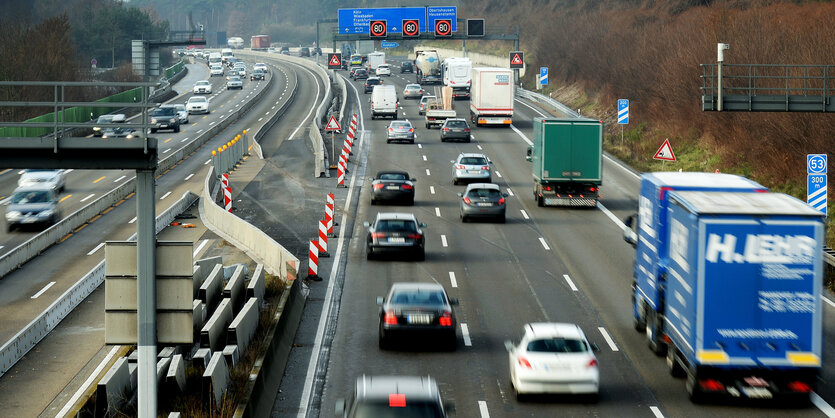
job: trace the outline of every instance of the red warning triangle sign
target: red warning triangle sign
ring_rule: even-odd
[[[341,66],[340,60],[338,56],[339,55],[333,55],[329,63],[329,65],[334,66]]]
[[[341,128],[338,122],[335,118],[335,116],[331,116],[331,117],[327,124],[325,128],[326,131],[337,131],[341,130]]]
[[[523,63],[523,62],[519,54],[517,53],[516,55],[515,53],[511,61],[511,64],[516,65],[522,65]]]
[[[674,154],[670,144],[669,139],[665,139],[664,143],[660,147],[655,154],[653,158],[658,160],[671,161],[676,161],[676,158]]]

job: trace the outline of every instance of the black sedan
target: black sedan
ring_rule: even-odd
[[[404,253],[409,254],[419,261],[423,261],[425,257],[425,239],[422,229],[426,224],[418,222],[413,213],[378,213],[373,224],[368,222],[362,223],[368,230],[366,241],[366,255],[369,260],[378,254],[389,253]]]
[[[360,68],[360,69],[355,70],[353,74],[353,79],[356,80],[363,79],[367,79],[369,76],[368,71],[365,69]]]
[[[378,297],[377,302],[381,307],[379,313],[379,348],[388,349],[391,345],[391,341],[398,337],[414,336],[425,342],[432,344],[437,343],[442,349],[455,350],[457,345],[456,328],[456,320],[452,306],[458,304],[458,300],[449,298],[442,285],[435,283],[426,283],[400,282],[393,283],[386,297]],[[432,335],[434,339],[426,339]]]
[[[265,73],[262,69],[257,69],[252,72],[251,77],[251,81],[258,80],[265,80]]]
[[[458,118],[446,119],[440,130],[440,138],[442,142],[453,140],[461,140],[467,142],[471,142],[471,131],[466,121],[466,120]]]
[[[409,205],[414,205],[414,200],[415,192],[414,183],[416,179],[410,178],[408,173],[403,171],[379,171],[371,183],[371,204],[374,205],[382,201],[402,201]]]
[[[364,87],[364,93],[367,94],[373,91],[374,86],[380,85],[383,83],[382,82],[381,78],[377,77],[369,77],[366,81]]]

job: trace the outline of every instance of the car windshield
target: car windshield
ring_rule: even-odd
[[[370,85],[379,85],[381,82],[381,80],[377,79],[368,79],[367,84]]]
[[[465,165],[486,165],[487,162],[486,162],[485,158],[481,157],[462,157],[460,160],[460,164]]]
[[[443,417],[443,413],[437,404],[426,401],[408,401],[405,406],[393,406],[388,402],[377,402],[373,403],[366,401],[356,406],[351,416],[357,418],[428,418]]]
[[[417,228],[414,221],[410,220],[379,220],[376,225],[375,230],[379,232],[407,232],[405,233],[417,232]]]
[[[403,173],[381,173],[378,177],[379,179],[384,180],[408,180],[407,174]]]
[[[241,78],[238,76],[232,76],[234,77],[230,77],[229,81],[241,81]]]
[[[99,116],[97,122],[100,123],[110,123],[113,119],[114,117],[111,115],[101,115],[103,116]]]
[[[446,127],[453,128],[466,128],[468,124],[464,121],[456,121],[450,120],[446,122]]]
[[[473,189],[468,192],[467,196],[473,198],[484,198],[497,199],[501,197],[501,195],[499,191],[495,189],[484,188],[482,189]]]
[[[12,203],[17,204],[40,203],[46,203],[51,201],[51,193],[47,191],[39,191],[31,191],[21,192],[15,193],[12,199]]]
[[[528,343],[526,350],[530,352],[561,353],[576,353],[589,351],[585,341],[575,339],[555,338],[549,338],[547,339],[540,339],[534,340]]]
[[[185,111],[185,105],[181,104],[176,104],[172,106],[178,111]]]
[[[443,292],[439,291],[420,291],[411,290],[407,291],[402,291],[392,294],[391,299],[391,304],[404,305],[418,305],[439,306],[445,304]]]

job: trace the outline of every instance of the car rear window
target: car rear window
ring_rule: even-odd
[[[468,192],[468,197],[473,198],[484,198],[497,199],[501,197],[501,195],[499,191],[495,189],[488,189],[473,189]]]
[[[452,128],[466,128],[467,126],[466,122],[464,121],[447,121],[445,126]]]
[[[575,339],[553,338],[543,339],[534,340],[528,343],[527,350],[529,352],[564,353],[575,353],[588,351],[588,347],[584,341]]]
[[[384,180],[407,180],[407,176],[405,174],[401,173],[384,173],[379,176],[379,179]]]
[[[460,164],[467,165],[486,165],[486,162],[487,163],[485,159],[481,157],[464,157],[460,160]]]
[[[163,108],[159,108],[153,111],[152,115],[157,116],[159,116],[172,115],[176,113],[176,110],[172,107],[167,107]]]
[[[406,129],[411,128],[411,124],[408,122],[392,122],[391,125],[391,127],[396,128],[404,128]]]
[[[438,291],[421,292],[417,291],[403,291],[392,294],[391,298],[391,303],[401,305],[422,305],[437,306],[444,305],[444,297],[442,292]]]
[[[377,79],[369,79],[367,82],[368,85],[377,85],[381,84],[381,80]]]
[[[381,220],[377,222],[375,230],[379,232],[416,232],[417,228],[414,221],[408,220]]]

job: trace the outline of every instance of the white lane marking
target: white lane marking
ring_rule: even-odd
[[[132,224],[136,222],[137,218],[135,217],[133,217],[129,222],[129,224]]]
[[[478,404],[481,418],[488,418],[490,417],[486,401],[478,401]]]
[[[271,112],[266,112],[265,116],[269,115],[270,113]]]
[[[579,290],[571,279],[567,274],[563,274],[563,276],[566,281],[571,289],[576,292]]]
[[[80,200],[82,202],[84,202],[95,196],[95,194],[91,194],[86,197]]]
[[[421,149],[422,149],[422,145],[421,144],[417,144],[418,148]]]
[[[598,329],[609,346],[610,346],[611,350],[616,352],[620,350],[618,348],[614,341],[604,327],[598,327]]]
[[[118,182],[126,177],[126,175],[125,177],[124,175],[114,180],[114,182]]]
[[[520,210],[520,211],[522,215],[526,220],[530,218],[526,211],[524,210]]]
[[[276,106],[272,106],[271,110],[272,109],[275,109]]]
[[[544,248],[546,250],[550,250],[550,248],[545,241],[543,237],[540,237],[539,240],[541,244]]]
[[[511,124],[510,126],[512,130],[518,134],[528,145],[533,146],[533,143],[519,130],[513,125]]]
[[[454,272],[449,272],[449,276],[451,284],[451,285],[453,288],[457,288],[457,281]]]
[[[118,352],[120,350],[120,346],[113,346],[108,354],[79,388],[56,416],[66,416],[82,396],[86,390],[99,375],[104,368]]]
[[[34,295],[29,298],[34,299],[35,299],[39,297],[56,283],[55,281],[52,281],[43,288],[38,292]]]
[[[500,178],[502,178],[502,176],[500,172],[498,171],[496,171],[497,176]]]
[[[472,346],[472,344],[469,333],[467,324],[463,323],[460,323],[461,327],[462,335],[464,342],[465,346]]]
[[[296,134],[302,127],[306,125],[306,121],[309,119],[316,108],[317,103],[314,100],[313,106],[311,106],[310,110],[303,120],[291,134],[288,138],[288,140],[293,140],[293,138]],[[317,89],[316,94],[314,97],[318,98],[320,91],[320,86],[318,82],[316,84]],[[311,74],[315,79],[315,75],[313,75],[312,71],[306,69],[304,70]]]
[[[440,211],[438,207],[435,207],[435,213],[437,217],[438,217],[442,216],[440,215]]]
[[[835,409],[831,406],[816,393],[812,392],[810,396],[812,403],[828,417],[835,417]]]
[[[20,170],[19,172],[18,170],[18,175],[22,175],[25,171],[26,170]]]
[[[102,247],[103,247],[105,243],[103,242],[101,243],[89,252],[87,254],[88,256],[92,255],[96,252]]]
[[[422,157],[423,161],[427,161],[427,157],[426,155],[422,155]]]
[[[426,175],[428,176],[432,175],[430,173],[430,170],[428,169],[426,169]]]
[[[215,122],[215,121],[213,121],[209,123],[211,124],[209,125],[213,125]]]
[[[203,247],[207,244],[208,240],[209,239],[203,239],[193,253],[193,257],[196,257],[197,255]]]
[[[187,137],[185,137],[182,141],[181,139],[181,143],[185,142],[190,139]]]
[[[441,240],[443,248],[444,247],[448,247],[447,238],[446,240],[446,235],[441,235]]]
[[[599,201],[596,206],[608,217],[622,230],[626,228],[625,224],[620,220],[602,204]]]
[[[211,161],[211,159],[207,160],[204,164],[205,165],[209,164]]]
[[[514,197],[514,195],[513,191],[509,188],[506,188],[508,195],[512,197],[513,195]]]
[[[183,180],[186,181],[187,181],[195,175],[194,173],[193,173],[189,175]]]
[[[163,154],[167,153],[171,151],[171,148],[166,149],[163,153]]]
[[[196,133],[200,133],[204,130],[203,129],[199,129],[201,130],[196,131]]]
[[[477,147],[479,150],[483,150],[483,149],[481,145],[477,145]]]
[[[431,194],[435,194],[435,191],[434,186],[430,186],[430,192]]]
[[[231,113],[235,110],[233,109],[231,109],[227,112],[230,113]]]
[[[262,118],[259,118],[258,121],[259,122],[263,120],[263,116]]]
[[[7,205],[10,201],[12,196],[9,196],[4,199],[0,200],[0,204],[5,205]]]
[[[656,418],[664,418],[664,416],[661,412],[659,408],[656,406],[650,406],[650,409]]]
[[[822,295],[821,294],[821,299],[828,304],[833,307],[835,307],[835,302],[832,301]]]
[[[159,199],[161,200],[165,199],[167,197],[171,194],[171,191],[167,192]]]

